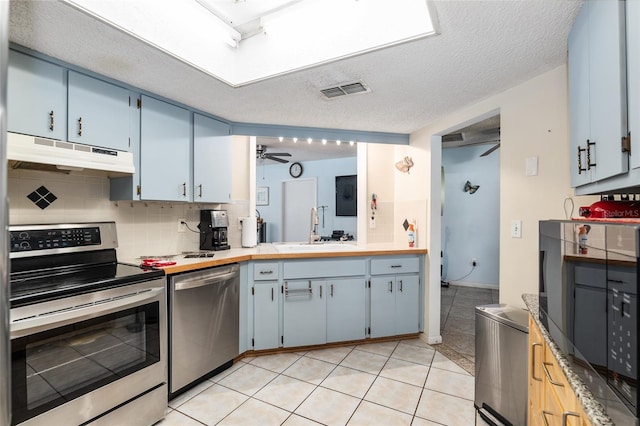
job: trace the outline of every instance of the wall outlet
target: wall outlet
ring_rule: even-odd
[[[186,220],[183,218],[178,218],[178,221],[177,232],[182,233],[186,232],[186,224],[185,226]]]
[[[522,221],[520,220],[512,220],[511,225],[511,237],[514,238],[522,238]]]
[[[369,228],[371,229],[375,229],[376,227],[376,222],[375,217],[372,216],[369,221]]]

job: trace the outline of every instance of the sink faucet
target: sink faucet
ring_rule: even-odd
[[[312,206],[311,210],[310,229],[309,240],[309,244],[313,244],[315,242],[320,240],[320,236],[317,232],[318,219],[317,208]]]

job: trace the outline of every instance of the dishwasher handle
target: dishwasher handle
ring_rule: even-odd
[[[175,283],[175,291],[187,290],[200,287],[217,284],[228,280],[238,276],[239,275],[237,271],[234,271],[226,273],[218,274],[214,274],[195,279],[180,281]]]

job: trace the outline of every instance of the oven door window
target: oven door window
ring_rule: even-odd
[[[160,360],[159,301],[149,304],[12,340],[12,391],[14,423],[19,423],[153,364]]]

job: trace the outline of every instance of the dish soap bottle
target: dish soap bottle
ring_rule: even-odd
[[[413,223],[410,223],[408,229],[408,246],[410,247],[414,247],[415,245],[415,228]]]

